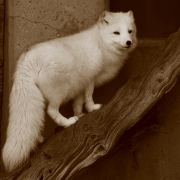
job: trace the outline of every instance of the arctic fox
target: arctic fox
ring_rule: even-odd
[[[7,138],[2,152],[2,156],[7,172],[11,171],[23,162],[28,159],[30,153],[42,139],[41,132],[45,121],[44,116],[45,105],[47,102],[47,112],[56,123],[61,126],[68,127],[76,122],[82,114],[82,108],[84,104],[88,112],[99,109],[102,104],[95,104],[92,97],[93,93],[95,87],[99,86],[115,77],[123,65],[129,53],[135,48],[137,43],[136,32],[136,28],[132,11],[112,13],[104,11],[101,15],[96,23],[88,29],[76,34],[65,37],[55,39],[35,45],[30,48],[25,52],[19,58],[14,76],[14,81],[10,96],[10,107],[9,122],[7,132]],[[74,116],[68,119],[61,115],[59,111],[59,107],[70,99],[74,99],[73,108]]]

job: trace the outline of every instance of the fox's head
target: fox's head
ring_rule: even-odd
[[[100,31],[102,38],[108,46],[112,46],[112,49],[127,50],[131,50],[135,48],[137,44],[136,31],[136,26],[134,20],[133,12],[131,11],[129,11],[125,13],[121,12],[115,13],[104,11],[101,15],[99,19],[99,23]]]

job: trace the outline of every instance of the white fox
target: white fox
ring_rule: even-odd
[[[58,125],[67,127],[75,123],[82,114],[82,108],[84,104],[88,112],[99,109],[102,104],[95,104],[92,98],[94,87],[101,85],[115,77],[123,65],[128,55],[137,45],[136,28],[132,11],[125,13],[122,12],[114,13],[104,11],[97,22],[91,27],[79,33],[65,37],[55,39],[35,45],[30,48],[25,52],[19,58],[14,76],[14,81],[10,96],[10,111],[6,142],[2,152],[2,156],[7,172],[11,171],[28,159],[31,151],[35,148],[38,143],[42,141],[41,130],[43,128],[45,119],[44,120],[45,101],[48,104],[47,111],[50,116]],[[74,116],[68,119],[61,115],[59,111],[59,107],[70,99],[74,99],[73,108]]]

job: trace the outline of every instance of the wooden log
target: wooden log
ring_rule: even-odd
[[[19,180],[26,179],[34,179],[32,180],[41,179],[57,179],[61,180],[74,179],[81,169],[90,165],[100,158],[108,153],[113,147],[122,134],[140,120],[159,99],[172,88],[175,83],[180,72],[180,30],[179,30],[168,38],[164,45],[160,48],[152,59],[151,65],[135,76],[130,79],[123,87],[119,89],[115,96],[108,104],[103,106],[100,110],[90,113],[84,116],[74,125],[64,130],[60,131],[47,140],[38,148],[36,153],[31,157],[29,161],[9,174],[3,174],[0,178],[7,179],[15,179]]]

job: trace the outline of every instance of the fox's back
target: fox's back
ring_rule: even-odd
[[[136,30],[133,17],[130,13],[119,13],[112,15],[106,15],[106,17],[101,17],[95,25],[88,29],[76,34],[65,37],[52,40],[38,44],[29,49],[29,53],[35,57],[30,59],[35,63],[29,63],[37,67],[38,82],[43,82],[44,80],[48,80],[52,82],[60,84],[66,80],[68,82],[72,84],[82,84],[83,87],[93,79],[97,78],[100,84],[104,82],[100,81],[106,81],[112,79],[117,73],[117,72],[122,66],[128,54],[136,45]],[[130,46],[127,42],[131,42]]]

